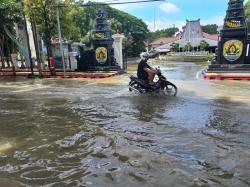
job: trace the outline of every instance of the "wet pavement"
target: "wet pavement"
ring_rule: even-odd
[[[179,87],[178,97],[150,95],[140,95],[128,92],[129,75],[135,73],[135,65],[129,65],[129,74],[106,79],[38,80],[4,78],[0,78],[0,186],[57,186],[130,187],[142,186],[147,187],[190,186],[194,187],[221,186],[250,186],[250,82],[238,81],[206,81],[196,78],[196,73],[202,70],[207,64],[183,63],[161,63],[153,63],[154,67],[159,65],[167,77]]]

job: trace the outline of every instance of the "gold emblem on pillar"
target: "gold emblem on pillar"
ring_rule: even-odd
[[[96,54],[96,59],[98,63],[103,64],[107,61],[107,49],[104,47],[98,47],[95,52]]]
[[[238,40],[230,40],[226,42],[225,42],[223,46],[223,55],[225,58],[227,60],[231,62],[238,60],[241,56],[243,52],[243,42]]]

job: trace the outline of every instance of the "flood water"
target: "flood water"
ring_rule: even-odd
[[[250,82],[240,81],[206,81],[196,78],[196,73],[203,69],[206,64],[184,63],[158,63],[167,77],[179,87],[178,97],[147,95],[140,95],[128,92],[129,75],[135,73],[135,65],[129,65],[129,74],[106,79],[91,80],[85,79],[59,80],[55,79],[31,80],[20,78],[0,78],[0,186],[77,186],[110,187],[134,187],[141,186],[148,187],[189,186],[194,187],[223,186],[241,187],[250,186]]]

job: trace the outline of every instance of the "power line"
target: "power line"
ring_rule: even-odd
[[[116,5],[125,4],[130,4],[141,3],[156,2],[161,1],[165,1],[163,0],[140,0],[142,1],[138,0],[140,1],[134,1],[120,2],[106,3],[106,4],[111,5],[115,5],[118,4]]]
[[[58,5],[62,7],[73,6],[87,6],[102,5],[116,5],[129,4],[144,3],[157,2],[162,1],[166,1],[164,0],[138,0],[136,1],[119,2],[115,2],[105,3],[98,2],[82,4],[74,4],[70,5],[60,4]]]

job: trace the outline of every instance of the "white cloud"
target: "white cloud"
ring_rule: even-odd
[[[161,19],[154,21],[149,21],[145,20],[143,21],[147,24],[150,31],[159,30],[173,27],[174,26],[178,28],[180,29],[178,30],[182,30],[182,28],[186,23],[186,22],[181,20],[179,21],[173,21],[166,19]],[[155,26],[155,30],[154,28]]]
[[[156,21],[150,20],[145,20],[143,21],[147,24],[150,31],[159,30],[169,28],[174,26],[178,28],[179,28],[180,32],[185,24],[186,26],[186,20],[181,20],[175,21],[163,18],[161,19],[157,19]],[[201,19],[201,25],[213,24],[217,24],[218,26],[222,26],[224,22],[224,16],[217,15],[213,17],[208,19]],[[189,19],[187,20],[191,20],[193,19]]]
[[[180,12],[180,10],[175,4],[167,2],[168,3],[164,3],[160,5],[160,9],[165,12],[168,13],[175,13]]]
[[[216,25],[220,26],[224,24],[224,20],[225,16],[221,16],[217,15],[216,16],[206,19],[201,19],[201,25],[214,24],[218,24]]]

